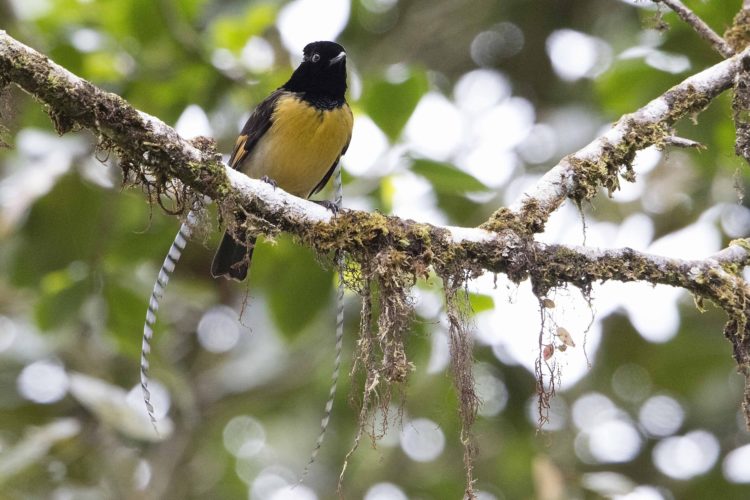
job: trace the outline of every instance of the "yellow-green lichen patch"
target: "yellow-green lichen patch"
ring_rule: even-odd
[[[712,97],[705,92],[698,90],[692,85],[688,85],[684,90],[680,88],[674,88],[665,93],[663,97],[669,107],[669,112],[662,122],[668,125],[672,125],[678,120],[688,115],[695,123],[697,114],[703,110],[710,104]]]
[[[750,42],[750,9],[742,8],[734,18],[733,23],[724,33],[724,38],[729,45],[737,52],[741,52]]]
[[[630,118],[625,121],[625,131],[621,140],[614,144],[600,138],[603,143],[600,149],[600,153],[591,159],[573,155],[568,156],[564,160],[573,170],[574,186],[568,195],[578,203],[592,199],[597,195],[599,187],[604,187],[610,196],[620,187],[620,177],[629,182],[635,182],[635,173],[632,167],[632,163],[638,151],[652,145],[663,146],[664,140],[669,134],[669,127],[664,123],[643,123]]]
[[[492,214],[487,221],[480,225],[480,228],[493,232],[498,233],[508,230],[522,234],[527,232],[527,229],[518,215],[508,208],[502,207]]]

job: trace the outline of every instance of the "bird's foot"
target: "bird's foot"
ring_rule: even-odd
[[[337,215],[340,209],[340,207],[333,202],[329,200],[310,200],[315,203],[320,205],[330,211],[335,215]]]
[[[265,175],[260,178],[261,182],[262,181],[269,184],[275,189],[277,188],[277,182],[273,179],[266,175]]]

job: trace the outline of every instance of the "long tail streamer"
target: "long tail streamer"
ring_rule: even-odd
[[[174,270],[191,235],[196,216],[192,211],[188,214],[187,222],[183,223],[177,233],[161,267],[157,278],[154,284],[147,311],[143,329],[142,345],[140,367],[140,377],[143,396],[149,419],[158,435],[157,422],[155,416],[149,388],[149,357],[151,350],[151,344],[153,336],[153,328],[156,321],[156,314],[170,277]]]
[[[338,271],[337,306],[337,312],[334,367],[328,399],[325,405],[324,414],[322,419],[320,432],[309,460],[302,473],[299,482],[302,482],[308,473],[311,466],[315,461],[322,445],[329,424],[336,392],[341,364],[344,328],[344,261],[342,253],[338,253],[335,260]],[[341,168],[339,165],[335,179],[335,195],[334,202],[339,209],[342,207],[343,195]]]
[[[155,416],[149,388],[149,358],[153,336],[153,330],[159,305],[171,276],[192,232],[192,227],[195,222],[195,214],[191,211],[188,215],[188,221],[182,224],[162,265],[152,290],[143,330],[140,370],[141,385],[144,401],[150,421],[158,435],[157,422]],[[335,260],[338,268],[337,309],[334,368],[328,397],[321,422],[321,429],[310,458],[300,478],[300,482],[305,478],[309,471],[310,466],[314,463],[324,440],[329,424],[338,383],[342,354],[344,318],[344,295],[343,254],[338,254]],[[335,204],[341,209],[343,197],[341,171],[339,166],[335,180]]]

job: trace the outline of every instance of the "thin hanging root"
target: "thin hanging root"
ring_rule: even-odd
[[[362,403],[359,416],[360,425],[358,427],[356,435],[352,446],[345,456],[337,484],[337,495],[343,499],[343,486],[344,476],[351,457],[355,452],[357,450],[364,432],[364,424],[369,406],[366,398]]]
[[[475,385],[473,373],[473,344],[471,335],[467,328],[469,302],[465,296],[459,297],[457,292],[461,286],[462,280],[454,276],[443,277],[447,313],[449,324],[450,354],[454,382],[459,402],[459,414],[461,421],[460,439],[464,449],[463,457],[466,479],[465,498],[472,499],[477,498],[473,489],[474,481],[473,470],[476,453],[476,445],[471,429],[476,417],[480,401],[475,391]]]
[[[309,460],[300,477],[298,484],[302,483],[309,472],[310,468],[315,461],[319,452],[325,437],[329,423],[336,394],[342,356],[344,320],[344,259],[342,253],[338,253],[335,260],[338,270],[337,307],[336,335],[335,352],[335,360],[328,400],[326,402],[319,435]],[[334,191],[334,202],[338,209],[342,208],[343,198],[343,192],[341,166],[336,171]]]
[[[170,278],[171,273],[173,272],[192,233],[192,227],[196,219],[195,214],[191,211],[186,222],[182,224],[161,267],[153,287],[143,329],[142,346],[140,368],[140,377],[143,396],[149,419],[157,435],[159,435],[153,406],[151,402],[151,394],[149,388],[149,357],[153,335],[153,328],[156,321],[156,314],[159,308],[159,303],[162,298]]]

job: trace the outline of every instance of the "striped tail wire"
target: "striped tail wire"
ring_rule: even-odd
[[[182,224],[163,262],[152,290],[143,329],[142,345],[140,367],[140,378],[143,397],[149,419],[157,434],[159,434],[149,387],[149,358],[153,336],[153,330],[160,301],[163,296],[171,275],[174,270],[191,235],[193,226],[196,220],[196,215],[192,211],[188,213],[187,222]]]
[[[335,355],[334,368],[332,376],[328,399],[325,405],[324,414],[322,418],[320,432],[309,460],[300,477],[299,482],[300,484],[308,473],[311,466],[315,461],[322,445],[329,424],[336,392],[341,365],[344,327],[344,260],[342,252],[338,252],[335,257],[335,261],[338,272],[337,305],[335,349]],[[343,195],[341,167],[339,165],[334,181],[334,203],[339,209],[342,207]]]

